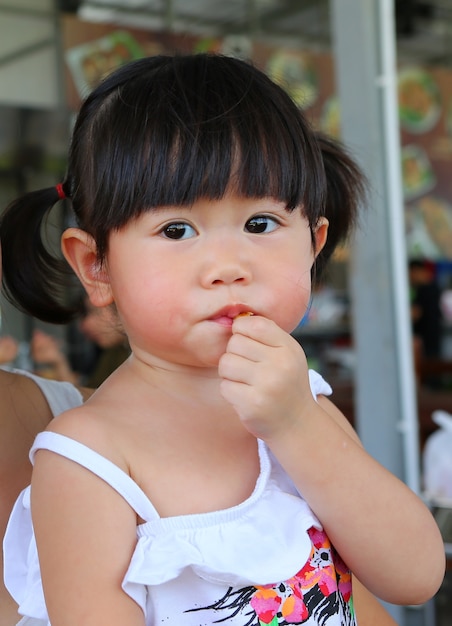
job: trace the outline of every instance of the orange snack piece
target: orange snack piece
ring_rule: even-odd
[[[248,316],[252,316],[255,314],[250,311],[245,311],[247,312],[242,312],[237,315],[234,319],[236,319],[240,317]]]

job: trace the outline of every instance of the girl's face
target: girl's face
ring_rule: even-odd
[[[229,195],[219,201],[200,199],[190,208],[166,207],[148,212],[110,235],[107,270],[111,293],[135,354],[147,362],[163,361],[192,366],[215,367],[231,335],[232,320],[239,312],[248,311],[271,319],[289,333],[296,327],[307,309],[311,291],[310,271],[315,258],[308,222],[299,209],[288,213],[283,204],[270,198],[250,199]],[[326,240],[327,224],[326,219],[315,232],[317,253]]]

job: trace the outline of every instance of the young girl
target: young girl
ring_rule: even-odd
[[[286,93],[250,64],[222,56],[151,57],[129,64],[108,77],[85,101],[75,126],[66,180],[61,186],[28,195],[10,206],[0,225],[7,245],[8,266],[21,269],[10,281],[10,295],[43,319],[68,318],[74,311],[49,292],[58,268],[40,240],[41,223],[49,208],[63,195],[69,197],[79,226],[65,230],[61,244],[66,258],[82,282],[94,307],[115,305],[133,351],[129,359],[112,374],[83,407],[64,413],[36,438],[31,454],[34,464],[31,494],[27,489],[16,503],[5,542],[6,582],[20,604],[20,613],[62,626],[116,626],[233,624],[239,626],[301,624],[330,626],[355,623],[350,571],[373,593],[392,603],[422,603],[436,593],[444,573],[444,547],[433,518],[418,497],[365,452],[345,418],[326,397],[332,390],[318,374],[309,370],[303,350],[290,334],[307,310],[313,276],[354,221],[357,200],[351,182],[359,182],[353,162],[345,159],[337,173],[329,167],[339,156],[319,141]],[[347,194],[327,211],[324,201],[327,189],[322,149],[332,189]],[[30,505],[39,560],[31,531]]]

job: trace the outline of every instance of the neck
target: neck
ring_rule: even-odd
[[[130,375],[150,387],[153,391],[158,390],[175,400],[179,399],[184,402],[199,404],[208,407],[214,406],[218,409],[229,407],[220,393],[221,378],[219,377],[217,367],[194,367],[171,363],[156,359],[145,362],[133,354],[129,359],[126,366]]]

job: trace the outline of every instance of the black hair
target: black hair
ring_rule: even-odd
[[[329,257],[339,240],[346,236],[354,221],[361,190],[359,168],[339,145],[313,132],[304,116],[285,91],[250,63],[222,55],[196,54],[144,58],[126,65],[111,74],[89,95],[82,105],[74,128],[63,190],[70,199],[77,225],[95,238],[100,263],[106,258],[109,234],[152,208],[169,205],[190,206],[199,198],[220,199],[230,190],[246,198],[272,197],[285,203],[288,211],[302,210],[313,231],[320,217],[328,214],[327,192],[334,204],[334,219],[330,219],[330,243],[317,259],[320,268]],[[43,241],[42,223],[60,196],[55,188],[28,193],[8,206],[0,221],[3,267],[3,285],[8,298],[19,308],[44,321],[63,323],[75,316],[80,309],[80,302],[70,305],[62,303],[60,287],[64,290],[68,265],[48,250]]]
[[[328,236],[326,242],[315,263],[316,277],[319,277],[339,244],[345,243],[357,224],[359,212],[359,208],[365,205],[368,192],[368,182],[364,174],[352,156],[342,143],[320,132],[316,132],[316,137],[321,151],[326,179],[326,188],[325,215],[329,222]]]

